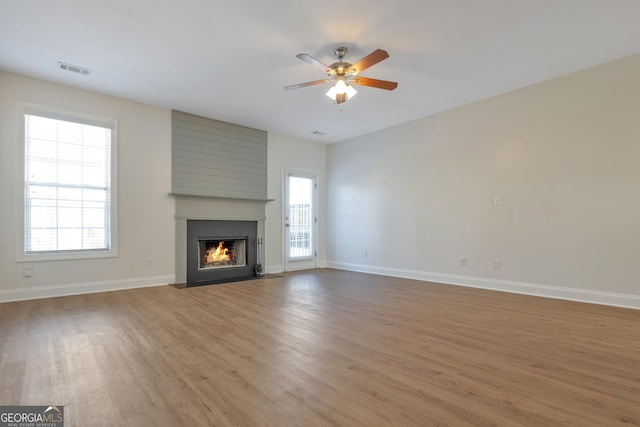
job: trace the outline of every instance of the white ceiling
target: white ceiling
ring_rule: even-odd
[[[159,106],[179,110],[317,142],[333,142],[381,129],[611,60],[640,52],[640,0],[399,0],[393,1],[199,0],[120,0],[98,1],[76,0],[0,0],[0,69]],[[323,72],[295,58],[297,53],[307,53],[327,64],[335,62],[332,50],[340,45],[350,48],[345,61],[353,63],[378,48],[388,51],[391,57],[363,72],[363,76],[400,82],[395,92],[358,86],[359,94],[343,105],[342,110],[324,95],[329,84],[286,91],[283,86],[325,78]],[[88,77],[57,69],[58,60],[93,70]],[[314,130],[327,135],[311,135]]]

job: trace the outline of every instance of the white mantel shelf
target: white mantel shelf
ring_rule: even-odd
[[[244,221],[265,221],[267,217],[263,216],[261,217],[255,216],[241,216],[235,215],[231,216],[217,215],[195,214],[178,214],[173,217],[177,220],[211,220]]]
[[[266,203],[274,201],[276,199],[259,199],[245,198],[223,197],[218,196],[198,195],[191,194],[175,193],[168,193],[169,196],[174,197],[189,197],[209,199],[228,200],[244,201],[255,202],[261,202]]]

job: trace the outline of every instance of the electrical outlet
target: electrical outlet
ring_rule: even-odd
[[[23,270],[23,277],[28,278],[32,277],[33,275],[33,267],[24,267]]]
[[[151,257],[147,257],[149,258],[146,258],[146,266],[149,268],[153,267],[153,259]]]
[[[498,207],[502,206],[502,197],[500,196],[495,196],[493,201],[494,207]]]
[[[366,258],[368,257],[368,252],[365,248],[365,250],[363,250],[363,257]]]
[[[501,260],[499,259],[493,259],[493,269],[496,270],[501,270]]]
[[[458,260],[459,267],[460,266],[466,266],[467,264],[467,260],[466,256],[460,256]]]

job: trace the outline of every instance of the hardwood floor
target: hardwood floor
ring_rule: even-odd
[[[0,304],[0,405],[65,405],[65,426],[472,426],[640,426],[640,311],[548,299],[335,270],[323,269],[243,282],[183,289],[162,287]]]

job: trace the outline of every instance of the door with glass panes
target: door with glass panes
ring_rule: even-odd
[[[316,177],[314,173],[285,170],[284,175],[284,233],[285,271],[316,268],[316,240],[315,231],[317,222],[316,213]]]

